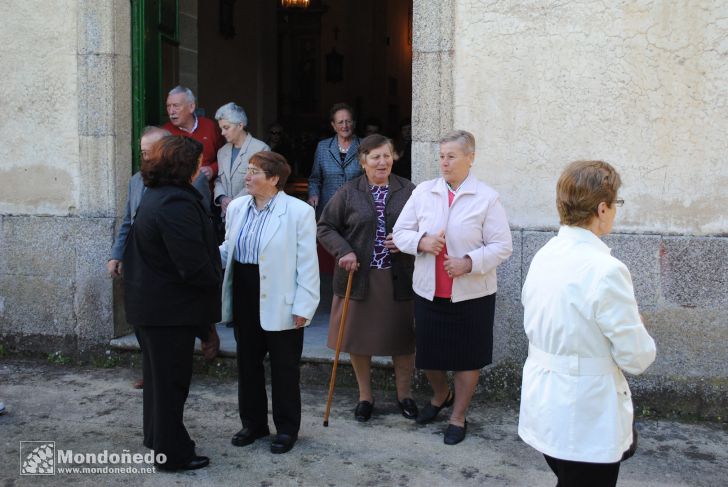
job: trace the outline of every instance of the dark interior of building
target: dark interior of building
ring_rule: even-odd
[[[134,50],[136,57],[134,72],[135,136],[144,125],[165,122],[164,101],[168,89],[179,83],[189,86],[196,92],[198,112],[212,118],[218,108],[231,100],[245,108],[248,115],[250,132],[257,138],[270,142],[271,132],[282,132],[278,150],[286,155],[293,169],[293,178],[306,178],[310,170],[317,141],[333,134],[328,118],[330,106],[344,101],[354,108],[358,135],[363,135],[367,125],[379,125],[379,131],[398,141],[401,126],[409,124],[411,109],[412,71],[412,0],[199,0],[195,3],[173,0],[138,0],[132,3],[135,37],[142,35]],[[185,10],[196,7],[196,18]]]

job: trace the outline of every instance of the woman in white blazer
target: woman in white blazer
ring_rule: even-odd
[[[610,255],[610,250],[599,238],[611,232],[617,207],[625,203],[616,196],[622,180],[611,165],[600,161],[577,161],[566,167],[557,184],[557,204],[561,225],[558,235],[549,241],[533,258],[522,292],[525,331],[529,341],[529,354],[524,366],[518,435],[527,443],[542,453],[558,478],[558,486],[616,486],[620,462],[633,442],[633,409],[629,387],[623,373],[640,374],[651,364],[655,357],[655,344],[643,325],[638,309],[629,272],[624,264]]]
[[[222,217],[224,218],[229,204],[233,199],[247,194],[245,182],[246,169],[252,155],[261,151],[270,151],[268,145],[249,134],[247,126],[248,122],[246,111],[231,101],[218,109],[215,116],[223,136],[227,142],[217,153],[218,169],[218,174],[214,184],[214,203],[220,207]]]
[[[233,322],[237,346],[239,411],[243,428],[230,440],[234,446],[245,446],[269,434],[267,400],[263,360],[267,353],[270,357],[273,417],[277,434],[271,444],[272,453],[285,453],[294,446],[300,428],[301,410],[299,365],[303,343],[303,328],[310,323],[319,302],[319,278],[316,248],[316,225],[313,207],[281,191],[291,171],[284,157],[274,152],[258,152],[250,158],[245,179],[248,194],[231,202],[227,209],[226,236],[220,250],[225,269],[222,294],[222,321]]]

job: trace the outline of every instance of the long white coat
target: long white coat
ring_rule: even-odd
[[[535,255],[523,287],[524,326],[529,342],[529,355],[524,366],[518,433],[525,442],[541,452],[558,459],[596,463],[611,463],[619,461],[632,442],[633,407],[630,390],[622,371],[634,374],[642,373],[654,360],[656,352],[654,342],[642,324],[635,298],[630,274],[625,265],[610,255],[610,249],[591,231],[577,227],[563,226],[556,237],[551,240]]]
[[[279,192],[270,218],[261,238],[259,253],[260,293],[260,324],[265,331],[279,331],[293,329],[293,314],[304,317],[308,326],[316,310],[320,297],[320,286],[318,262],[316,247],[316,222],[313,208],[300,200]],[[231,322],[233,318],[233,258],[235,246],[252,196],[247,195],[232,201],[227,210],[225,241],[220,246],[222,264],[225,268],[222,292],[222,322]]]

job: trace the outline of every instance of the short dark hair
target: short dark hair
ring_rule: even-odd
[[[621,185],[621,178],[615,169],[608,163],[598,160],[581,160],[570,163],[563,171],[557,183],[556,194],[556,203],[561,225],[580,226],[587,226],[595,216],[599,203],[604,202],[610,207],[616,201],[618,189]]]
[[[354,120],[355,116],[354,112],[351,106],[345,103],[337,103],[332,106],[329,114],[330,116],[330,122],[334,122],[335,115],[338,111],[345,110],[349,112]]]
[[[180,185],[189,184],[198,170],[199,164],[199,158],[203,150],[203,145],[196,140],[183,136],[166,136],[155,143],[148,159],[142,162],[141,173],[145,186],[152,187],[167,185]]]
[[[385,136],[380,134],[372,134],[361,140],[358,150],[358,156],[360,164],[363,165],[366,159],[366,157],[371,151],[376,149],[385,145],[389,145],[392,154],[395,161],[398,159],[398,155],[394,147],[392,140]]]
[[[275,176],[279,178],[276,187],[279,191],[283,189],[291,172],[290,166],[286,160],[285,157],[278,153],[270,151],[261,151],[252,155],[249,161],[249,164],[253,164],[263,170],[268,179]]]

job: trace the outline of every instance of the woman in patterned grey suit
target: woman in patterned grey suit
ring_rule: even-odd
[[[350,106],[344,103],[339,103],[334,105],[330,111],[331,126],[337,134],[333,137],[320,141],[316,149],[313,167],[309,178],[308,195],[308,203],[314,207],[318,217],[327,203],[344,183],[362,174],[361,168],[357,162],[357,152],[359,145],[359,138],[354,134],[355,124],[353,112]]]
[[[372,355],[392,355],[396,378],[398,404],[403,415],[410,420],[418,416],[417,406],[411,397],[411,380],[414,367],[414,343],[412,274],[414,266],[414,257],[399,252],[392,240],[392,227],[415,187],[409,180],[391,174],[394,157],[394,149],[391,139],[376,134],[364,138],[359,149],[359,160],[366,174],[344,184],[324,209],[318,225],[318,238],[321,244],[336,260],[333,283],[334,293],[329,331],[328,346],[335,349],[347,280],[347,272],[358,269],[354,276],[342,350],[349,353],[359,387],[359,402],[355,411],[356,420],[364,422],[370,418],[374,402],[371,385],[370,372]]]

